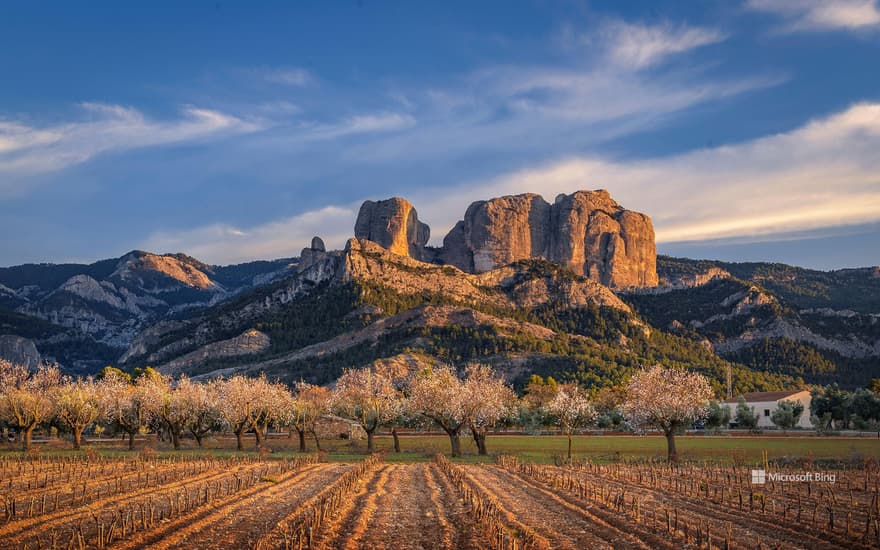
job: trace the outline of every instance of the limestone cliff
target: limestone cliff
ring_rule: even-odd
[[[440,259],[465,271],[477,273],[492,270],[520,259],[541,258],[566,266],[576,273],[611,287],[638,287],[655,286],[658,282],[656,270],[656,252],[653,227],[648,216],[625,209],[616,203],[605,190],[576,192],[571,195],[559,195],[552,206],[539,195],[529,194],[502,197],[473,203],[467,210],[464,219],[458,222],[444,240]]]
[[[395,254],[420,259],[424,259],[424,248],[430,236],[430,230],[427,225],[419,221],[415,208],[405,199],[395,197],[390,199],[379,201],[365,201],[361,207],[355,225],[355,237],[361,239],[368,239],[381,245]]]

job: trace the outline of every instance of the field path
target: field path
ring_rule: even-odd
[[[483,492],[492,496],[497,500],[506,516],[524,524],[543,539],[550,548],[576,550],[585,548],[598,549],[640,549],[674,547],[653,536],[649,544],[632,534],[632,530],[618,529],[597,516],[591,508],[572,503],[551,492],[508,473],[494,466],[465,466],[465,471],[472,482]]]
[[[113,547],[122,549],[149,548],[158,550],[171,549],[213,549],[250,548],[259,537],[310,497],[331,483],[352,466],[344,464],[330,464],[326,463],[283,474],[275,483],[263,483],[258,489],[244,496],[235,495],[227,502],[222,502],[207,509],[200,509],[164,524],[159,528],[140,534]]]
[[[363,482],[358,491],[319,534],[320,549],[380,549],[387,548],[411,550],[446,549],[474,549],[483,548],[467,515],[467,510],[456,494],[455,489],[433,464],[393,464],[384,466]]]

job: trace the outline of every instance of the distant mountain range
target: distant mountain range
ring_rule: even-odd
[[[182,254],[160,255],[139,251],[89,265],[32,264],[0,269],[0,356],[31,364],[51,358],[73,373],[93,373],[109,363],[125,368],[152,365],[167,373],[202,377],[261,372],[286,380],[332,381],[345,368],[385,359],[429,363],[439,360],[460,364],[476,360],[492,363],[520,386],[533,373],[596,386],[617,383],[637,366],[659,362],[693,368],[706,373],[720,390],[730,372],[735,391],[770,390],[808,383],[837,382],[844,386],[862,385],[880,374],[880,267],[823,272],[770,263],[730,263],[656,256],[651,219],[621,207],[603,190],[558,196],[552,205],[532,193],[475,202],[438,249],[426,246],[430,231],[407,201],[398,198],[364,204],[355,226],[355,235],[341,251],[327,251],[318,237],[296,258],[214,267]]]

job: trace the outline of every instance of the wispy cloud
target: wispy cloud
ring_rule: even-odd
[[[262,67],[248,71],[249,74],[266,82],[274,84],[292,87],[303,87],[315,83],[316,79],[312,73],[306,69],[295,67]]]
[[[225,135],[253,132],[261,128],[259,124],[217,111],[190,106],[183,109],[180,117],[172,120],[151,119],[136,109],[119,105],[96,103],[84,103],[80,105],[82,116],[75,121],[51,126],[39,127],[18,122],[0,122],[0,174],[7,177],[0,180],[0,192],[17,182],[14,177],[50,172],[84,162],[102,153],[209,139]]]
[[[214,224],[178,231],[164,231],[151,234],[140,246],[146,249],[161,252],[177,252],[184,251],[202,260],[217,264],[228,264],[251,260],[298,256],[301,249],[307,246],[313,236],[320,235],[329,248],[340,248],[352,234],[357,205],[331,206],[251,227],[237,227],[227,224]]]
[[[621,163],[595,157],[572,158],[482,181],[470,181],[454,187],[418,189],[406,194],[419,212],[419,218],[432,226],[433,242],[437,245],[473,201],[508,194],[535,192],[552,201],[555,195],[582,189],[607,188],[623,206],[647,213],[653,218],[659,243],[767,235],[880,221],[880,157],[873,153],[880,148],[880,103],[862,103],[792,130],[730,146],[703,149],[670,157]],[[289,256],[297,253],[314,234],[324,237],[329,247],[340,247],[352,234],[358,204],[328,207],[250,228],[213,225],[172,233],[158,233],[147,239],[143,246],[158,251],[184,251],[213,262],[227,263],[259,258]]]
[[[726,34],[716,29],[697,27],[667,22],[652,25],[632,23],[618,20],[611,20],[602,25],[596,34],[600,42],[599,47],[605,49],[608,59],[613,65],[624,68],[640,69],[660,63],[671,56],[723,41],[727,38]]]
[[[774,14],[784,19],[785,23],[781,30],[790,32],[803,31],[856,30],[880,27],[880,9],[876,0],[747,0],[746,7],[750,10]]]
[[[620,163],[594,157],[572,158],[540,167],[502,176],[485,183],[471,182],[452,192],[447,190],[434,196],[415,197],[414,203],[420,211],[420,218],[435,225],[435,235],[441,235],[451,227],[471,201],[510,193],[537,192],[552,200],[556,194],[580,189],[607,188],[626,207],[647,212],[654,220],[659,241],[679,241],[767,234],[788,231],[853,224],[880,220],[880,156],[875,154],[880,146],[880,103],[859,103],[842,112],[813,121],[789,132],[765,137],[735,145],[700,150],[663,158]]]

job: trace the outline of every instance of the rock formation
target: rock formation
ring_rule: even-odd
[[[13,335],[0,335],[0,359],[4,359],[13,363],[25,366],[29,369],[35,369],[42,363],[42,358],[33,341],[29,339]]]
[[[430,237],[430,228],[425,224],[419,221],[415,208],[405,199],[395,197],[381,201],[365,201],[360,209],[355,226],[355,238],[366,239],[377,243],[397,255],[406,256],[421,260],[425,258],[425,252],[424,248]]]
[[[443,261],[470,272],[485,272],[521,259],[542,258],[568,267],[576,273],[612,287],[641,287],[657,285],[656,252],[652,223],[646,215],[626,210],[616,203],[605,190],[576,192],[571,195],[559,195],[552,206],[538,195],[530,194],[503,197],[473,203],[468,209],[463,220],[459,221],[446,237],[440,256]]]
[[[297,271],[302,272],[310,268],[327,255],[323,240],[317,236],[313,236],[310,247],[302,249],[300,256],[299,262],[297,266]]]

